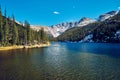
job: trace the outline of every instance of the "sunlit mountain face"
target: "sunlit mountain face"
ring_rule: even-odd
[[[46,32],[52,36],[55,37],[57,37],[63,33],[67,30],[68,30],[75,27],[80,27],[81,28],[87,25],[98,22],[102,22],[108,19],[109,19],[114,16],[118,14],[119,14],[119,10],[115,11],[111,11],[106,13],[101,14],[97,19],[92,19],[84,17],[79,20],[79,21],[65,22],[54,25],[48,27],[44,27]],[[33,25],[32,28],[32,29],[37,30],[41,29],[41,26],[37,26],[37,27]]]
[[[76,27],[69,29],[59,36],[56,38],[60,41],[68,41],[77,42],[75,41],[80,42],[97,42],[112,43],[119,43],[120,41],[120,35],[119,33],[120,29],[120,25],[119,27],[120,23],[120,15],[119,13],[115,13],[117,14],[113,15],[105,20],[103,21],[98,21],[87,25],[82,27],[83,28],[79,27]],[[107,16],[108,18],[108,15]]]

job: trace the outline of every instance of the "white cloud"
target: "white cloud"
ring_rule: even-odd
[[[57,15],[61,13],[60,12],[56,11],[55,11],[52,13]]]
[[[118,8],[120,11],[120,6]]]

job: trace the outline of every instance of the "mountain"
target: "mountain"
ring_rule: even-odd
[[[53,36],[54,34],[51,29],[50,27],[44,26],[35,25],[31,25],[31,29],[38,32],[43,28],[47,35],[49,36]]]
[[[82,18],[78,21],[65,22],[58,24],[47,27],[45,26],[32,26],[31,28],[35,30],[40,30],[41,28],[42,27],[43,27],[45,31],[46,31],[49,36],[52,36],[56,38],[57,37],[62,34],[66,31],[72,28],[76,27],[80,27],[81,28],[92,23],[101,22],[105,21],[105,20],[110,18],[111,17],[112,17],[117,14],[120,13],[120,11],[112,11],[108,12],[99,16],[97,20],[84,17]]]
[[[118,11],[110,11],[110,12],[103,14],[99,16],[98,21],[103,21],[111,17],[112,17],[118,13]]]
[[[91,31],[92,31],[101,23],[97,22],[96,23],[92,23],[83,27],[74,27],[65,31],[65,32],[56,38],[58,41],[70,41],[74,42],[75,41],[79,41],[83,39],[86,35],[91,33]]]
[[[91,20],[93,19],[83,17],[83,18],[78,21],[74,22],[66,22],[55,25],[49,26],[50,27],[42,26],[38,26],[32,25],[31,28],[36,31],[38,31],[42,28],[44,28],[45,32],[50,35],[54,37],[56,37],[60,35],[67,30],[74,27],[82,27],[91,23],[95,22],[95,20]]]
[[[76,24],[75,22],[68,22],[70,23],[66,22],[64,23],[63,23],[55,25],[50,26],[50,29],[53,34],[53,37],[57,37],[58,36],[64,32],[68,29],[73,27],[77,25]]]
[[[53,37],[56,37],[60,35],[67,30],[74,27],[82,27],[91,23],[93,23],[97,21],[89,18],[87,18],[84,17],[78,21],[74,22],[66,22],[55,25],[50,26],[49,28],[53,34],[52,33]]]
[[[105,20],[100,22],[100,21],[93,23],[87,25],[81,28],[82,27],[76,27],[69,29],[55,39],[59,40],[57,41],[71,41],[86,42],[111,42],[120,43],[120,14],[118,13],[110,17]]]
[[[88,25],[88,24],[96,22],[97,21],[89,18],[84,17],[78,22],[77,26],[80,27],[82,27]]]
[[[101,22],[117,14],[119,12],[117,11],[112,11],[108,12],[99,16],[97,20],[84,17],[79,20],[80,21],[66,22],[55,25],[49,26],[50,28],[49,29],[52,33],[53,37],[57,37],[63,33],[67,30],[74,27],[82,27],[87,25],[91,23],[97,22]]]

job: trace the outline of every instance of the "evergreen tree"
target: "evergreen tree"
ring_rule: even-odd
[[[34,32],[35,31],[31,30],[31,42],[34,42]]]
[[[30,28],[30,24],[26,21],[25,20],[25,25],[19,24],[15,22],[15,19],[13,15],[12,18],[12,19],[6,17],[6,8],[5,11],[4,16],[2,15],[1,6],[0,8],[0,46],[16,45],[24,45],[33,44],[37,44],[41,42],[44,43],[48,40],[47,39],[46,35],[44,31],[44,28],[43,28],[38,32],[39,31],[35,31]]]
[[[22,39],[23,43],[22,41],[23,45],[25,45],[27,44],[27,31],[25,30],[23,30],[23,41]]]
[[[12,33],[13,37],[12,41],[13,39],[13,45],[19,44],[18,43],[18,28],[16,26],[15,20],[13,15],[13,32],[12,30],[13,34]]]
[[[8,36],[9,31],[9,27],[6,15],[6,8],[5,11],[5,20],[4,33],[4,42],[5,46],[8,45],[8,38],[9,34]]]
[[[48,41],[46,34],[44,30],[44,28],[41,28],[40,32],[39,30],[41,41],[44,42]]]
[[[28,21],[25,21],[25,26],[27,30],[27,43],[30,43],[31,41],[31,34],[30,23],[29,25]]]
[[[3,31],[3,23],[2,19],[3,19],[2,15],[1,6],[0,7],[0,43],[2,46],[4,38]]]
[[[40,32],[40,36],[42,43],[44,40],[44,28],[41,28]]]

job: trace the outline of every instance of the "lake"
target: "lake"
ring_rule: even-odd
[[[55,42],[51,43],[51,46],[43,48],[25,49],[12,50],[6,51],[0,51],[0,80],[120,80],[120,44],[99,43],[74,43],[66,42],[68,43],[62,42]]]

